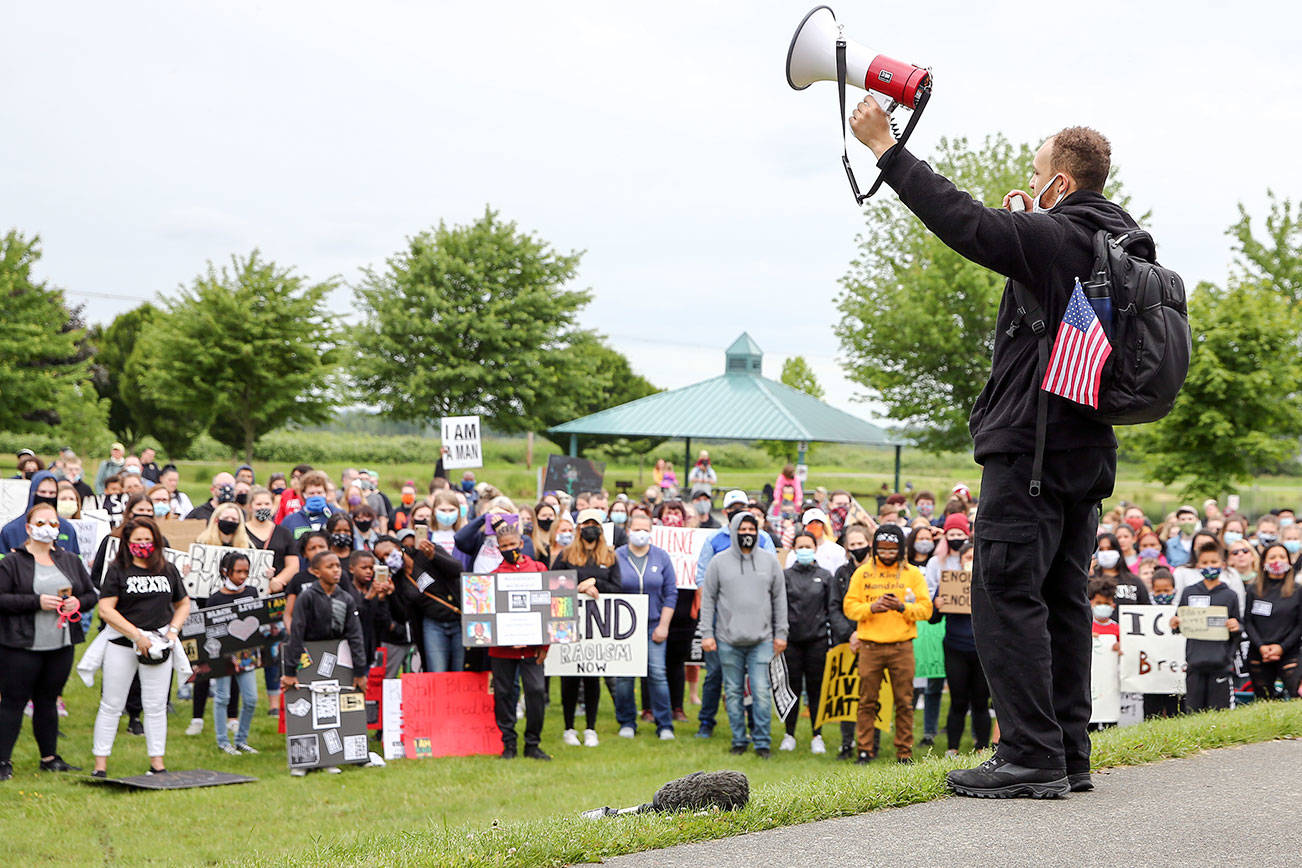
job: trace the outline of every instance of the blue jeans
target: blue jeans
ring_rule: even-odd
[[[704,676],[701,686],[701,709],[698,719],[702,730],[711,731],[715,728],[719,704],[722,692],[723,678],[719,658],[717,651],[707,651],[702,653],[704,658]]]
[[[424,671],[433,673],[444,672],[461,672],[464,667],[464,647],[461,634],[461,621],[448,622],[425,619],[423,623],[424,653]]]
[[[210,684],[216,740],[219,747],[230,744],[226,723],[227,706],[229,702],[232,678],[237,683],[241,697],[241,702],[235,744],[242,745],[247,743],[252,721],[256,708],[258,692],[257,687],[257,670],[250,670],[228,676],[211,679]]]
[[[658,733],[666,730],[673,731],[673,720],[666,674],[666,642],[656,643],[648,635],[648,675],[651,705]],[[631,677],[616,677],[615,704],[616,719],[621,728],[627,726],[637,729],[638,711],[636,697],[636,677]],[[656,625],[648,625],[653,631]]]
[[[746,746],[746,710],[744,702],[745,680],[749,677],[752,702],[752,735],[755,749],[770,749],[771,711],[771,690],[768,667],[773,655],[772,642],[767,641],[751,646],[735,646],[718,640],[718,655],[722,670],[726,704],[732,736],[732,746]]]
[[[945,678],[928,678],[924,696],[924,736],[934,738],[937,734],[941,705],[945,682]]]

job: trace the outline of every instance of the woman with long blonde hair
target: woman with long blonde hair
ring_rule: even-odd
[[[206,545],[235,547],[240,548],[255,548],[247,533],[243,508],[238,504],[232,502],[220,504],[214,509],[207,526],[196,538],[195,542]]]

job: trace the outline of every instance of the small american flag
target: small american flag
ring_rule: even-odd
[[[1077,403],[1097,409],[1102,369],[1112,350],[1094,310],[1086,298],[1079,280],[1077,279],[1056,338],[1042,387],[1046,391]]]

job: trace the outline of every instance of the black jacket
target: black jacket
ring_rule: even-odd
[[[39,597],[34,591],[35,559],[24,547],[7,554],[0,562],[0,646],[23,649],[30,648],[34,640],[35,625],[34,616],[40,609]],[[98,598],[80,556],[57,549],[51,549],[52,561],[71,582],[72,594],[78,598],[83,613],[95,607]],[[82,642],[84,637],[80,618],[69,622],[70,638],[73,645]]]
[[[847,643],[857,630],[858,622],[845,616],[842,606],[853,575],[859,564],[850,559],[836,570],[833,576],[831,595],[831,611],[829,616],[832,646]]]
[[[364,636],[355,597],[341,586],[337,586],[333,594],[326,594],[317,582],[305,586],[296,600],[286,649],[282,651],[283,671],[285,675],[296,676],[305,642],[326,640],[347,639],[353,660],[354,675],[366,675],[368,662],[364,640]],[[335,602],[342,604],[341,624],[336,621]]]
[[[788,642],[797,643],[812,642],[818,640],[827,641],[829,634],[829,617],[832,606],[833,584],[832,574],[815,563],[806,566],[796,563],[784,570],[787,597],[788,617]]]
[[[1189,670],[1206,671],[1228,671],[1233,668],[1234,652],[1240,641],[1240,634],[1232,631],[1227,641],[1217,641],[1188,639],[1186,643],[1186,661]],[[1178,602],[1178,606],[1188,606],[1192,596],[1210,596],[1209,606],[1226,606],[1227,618],[1241,621],[1237,594],[1222,582],[1209,591],[1204,583],[1200,581],[1183,589]]]
[[[393,578],[396,594],[404,609],[410,613],[418,613],[425,619],[440,622],[459,622],[461,617],[461,577],[463,568],[460,562],[436,544],[434,558],[427,558],[418,549],[412,553],[413,565],[410,578],[405,570]]]
[[[1256,595],[1256,582],[1248,583],[1243,623],[1250,642],[1250,656],[1259,661],[1261,645],[1279,644],[1283,649],[1281,660],[1286,662],[1299,656],[1299,647],[1302,642],[1302,587],[1296,587],[1291,597],[1282,597],[1283,581],[1266,578],[1265,595]]]
[[[557,571],[576,571],[579,585],[588,579],[595,579],[596,588],[599,593],[606,593],[617,594],[623,593],[620,567],[617,557],[609,567],[599,565],[591,562],[583,565],[574,565],[565,560],[563,552],[559,552],[550,569]]]
[[[1043,307],[1051,337],[1062,320],[1077,277],[1088,280],[1093,262],[1092,234],[1100,228],[1117,234],[1137,226],[1126,210],[1095,192],[1077,191],[1061,200],[1049,213],[1013,213],[980,204],[897,144],[877,164],[884,169],[886,182],[896,190],[902,202],[941,240],[965,258],[1026,286]],[[973,406],[969,424],[978,463],[994,453],[1029,453],[1033,451],[1039,383],[1034,380],[1039,361],[1037,339],[1028,327],[1018,328],[1012,338],[1006,333],[1014,321],[1016,306],[1011,288],[1006,286],[999,306],[990,378]],[[1049,395],[1046,449],[1051,452],[1086,447],[1116,447],[1111,427],[1094,421],[1077,411],[1074,403]]]

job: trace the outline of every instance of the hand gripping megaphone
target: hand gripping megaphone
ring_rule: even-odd
[[[828,6],[817,6],[804,17],[793,36],[787,55],[786,76],[789,85],[796,90],[802,90],[817,81],[834,81],[838,84],[843,142],[843,164],[858,205],[862,204],[880,188],[883,179],[880,174],[867,194],[861,194],[844,146],[846,113],[845,88],[847,83],[868,90],[891,119],[892,130],[900,147],[906,143],[930,98],[932,86],[931,71],[877,53],[858,43],[845,38],[842,26],[837,24],[833,11]],[[897,110],[908,111],[910,116],[902,132],[898,129],[894,114]]]

